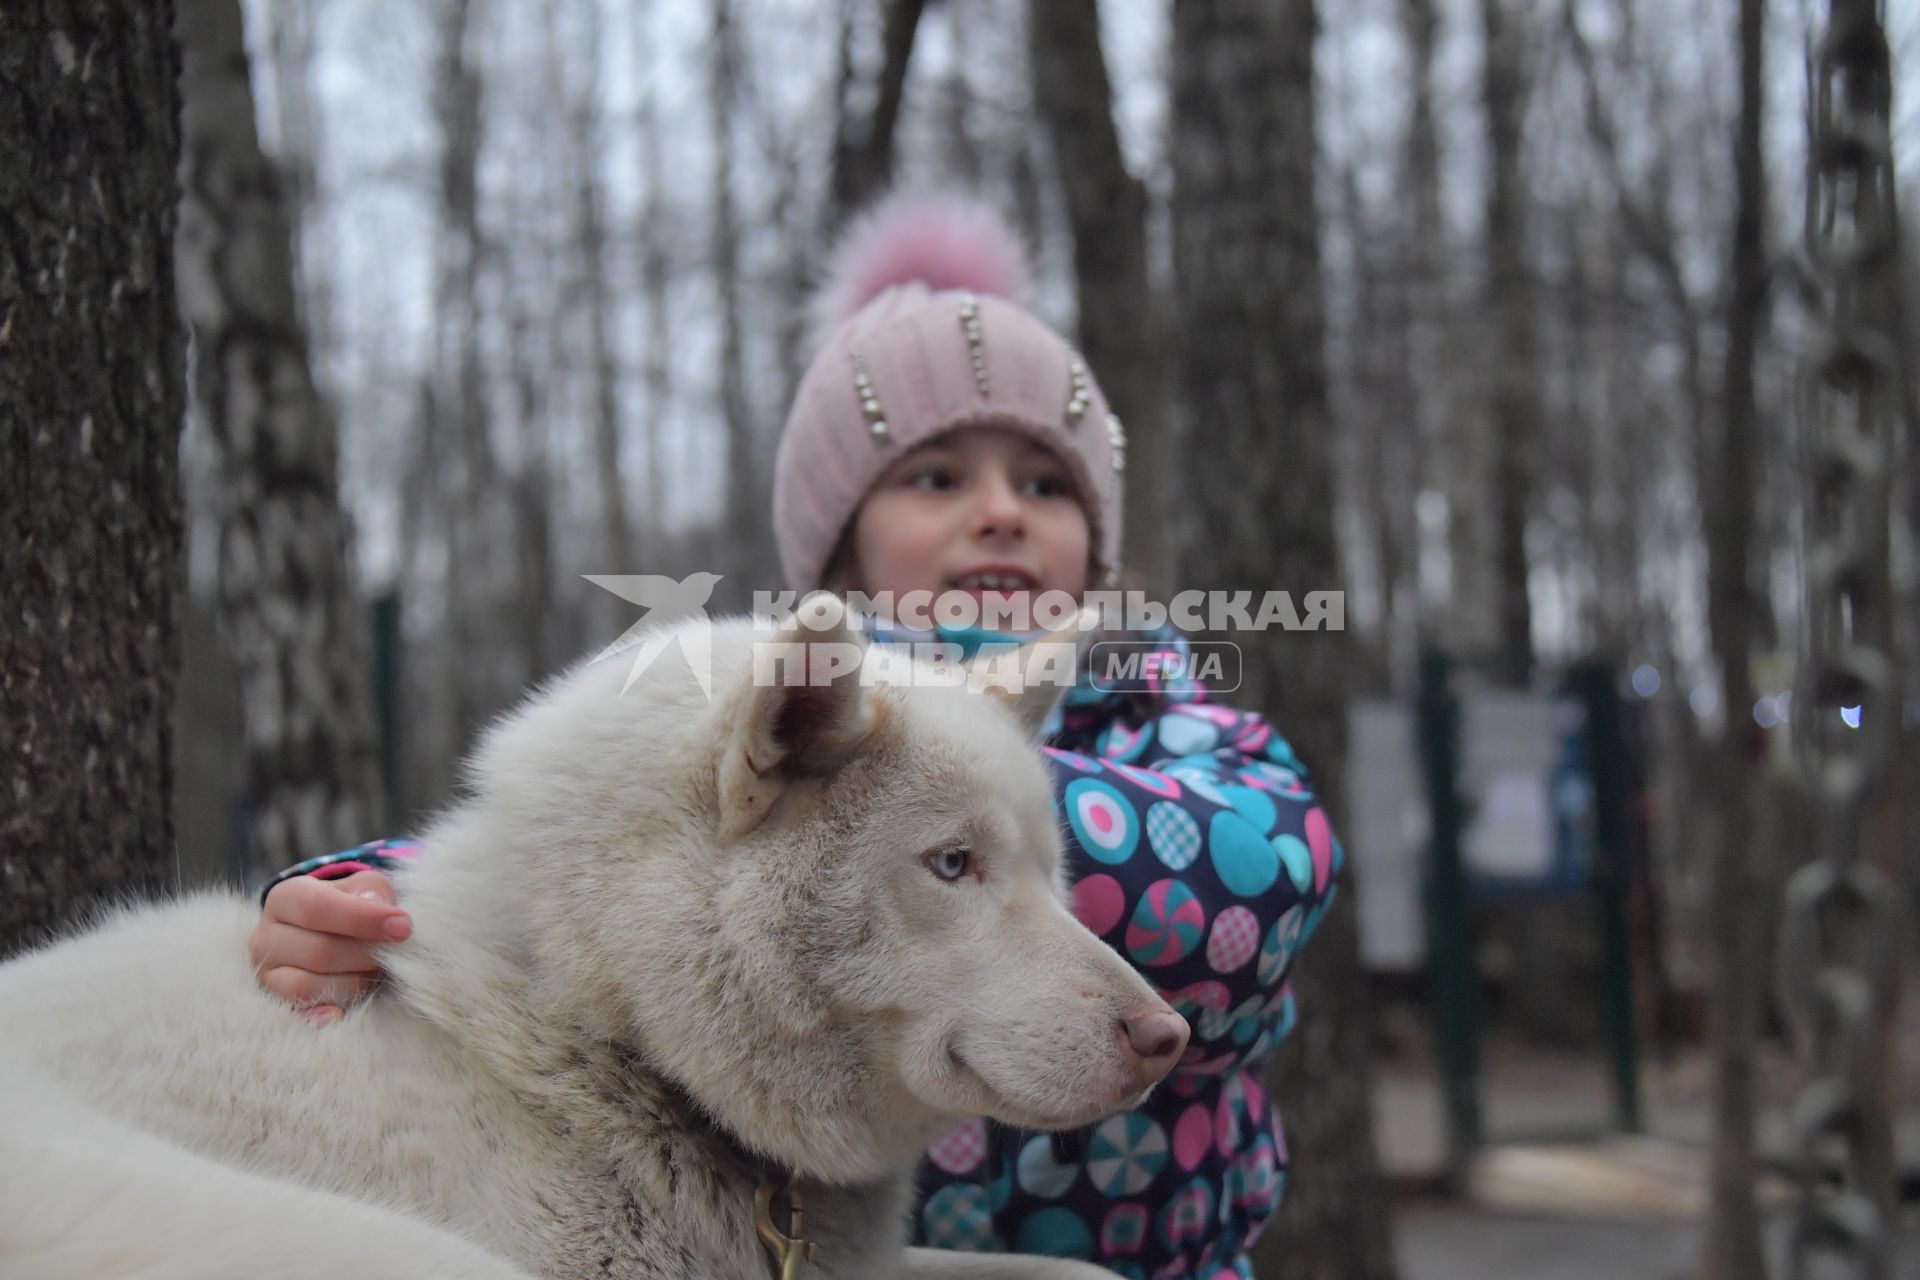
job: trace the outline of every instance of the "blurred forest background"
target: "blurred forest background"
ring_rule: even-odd
[[[1728,991],[1764,987],[1780,882],[1808,844],[1784,749],[1803,618],[1806,442],[1795,394],[1814,331],[1794,282],[1806,178],[1807,32],[1826,8],[1807,0],[1104,0],[178,0],[182,104],[178,292],[194,343],[181,473],[187,519],[174,747],[181,879],[252,879],[300,858],[407,828],[448,797],[471,733],[548,672],[616,638],[636,612],[580,575],[723,571],[718,605],[779,584],[767,502],[774,441],[808,351],[805,303],[835,230],[890,186],[967,189],[1002,204],[1029,241],[1042,316],[1077,338],[1130,432],[1128,563],[1158,586],[1346,591],[1346,633],[1252,658],[1244,698],[1275,711],[1339,795],[1349,700],[1413,698],[1423,650],[1444,649],[1490,687],[1553,689],[1576,659],[1600,658],[1634,708],[1665,1036],[1693,1042]],[[1296,1139],[1322,1157],[1291,1191],[1284,1230],[1301,1276],[1389,1276],[1363,1068],[1376,1045],[1351,924],[1332,923],[1310,986]],[[1912,385],[1898,403],[1891,506],[1894,652],[1912,658],[1920,616]],[[1872,281],[1910,368],[1920,273],[1908,255]],[[1920,168],[1920,100],[1895,93],[1890,148],[1909,213]],[[1885,6],[1895,86],[1920,85],[1920,2]],[[1504,926],[1519,970],[1565,921],[1548,911]],[[1535,1033],[1577,1040],[1592,1028],[1553,1022],[1583,987],[1535,998]],[[1911,903],[1920,861],[1896,825],[1884,847]],[[1717,912],[1757,919],[1754,947],[1715,932]],[[1920,750],[1905,748],[1893,790],[1913,795]],[[1748,1280],[1736,1249],[1713,1274]]]
[[[1181,517],[1164,468],[1168,392],[1184,344],[1174,280],[1175,55],[1168,7],[1143,0],[1033,7],[1015,0],[802,4],[774,0],[280,1],[248,5],[246,34],[260,144],[280,185],[317,413],[335,430],[354,599],[395,598],[405,663],[395,821],[439,803],[470,732],[544,673],[617,635],[634,612],[580,574],[724,570],[719,601],[734,608],[778,582],[766,504],[773,443],[806,356],[806,294],[838,223],[889,183],[979,190],[1015,216],[1036,261],[1040,313],[1087,345],[1147,464],[1133,469],[1129,563],[1167,591],[1184,587],[1165,527]],[[1659,743],[1667,866],[1682,897],[1699,894],[1697,772],[1727,710],[1708,619],[1708,547],[1729,322],[1738,46],[1729,7],[1706,0],[1372,0],[1319,7],[1317,40],[1277,54],[1267,74],[1310,73],[1317,93],[1317,173],[1270,199],[1318,222],[1327,393],[1302,409],[1328,436],[1339,581],[1232,584],[1345,588],[1353,691],[1410,693],[1422,643],[1488,657],[1508,676],[1598,652],[1637,675]],[[1786,262],[1802,221],[1806,2],[1787,0],[1766,11],[1766,308],[1757,333],[1752,459],[1755,717],[1772,728],[1788,691],[1799,594],[1799,486],[1791,396],[1802,335]],[[200,395],[184,453],[193,602],[188,654],[215,664],[222,514],[236,508]],[[1920,8],[1891,5],[1895,82],[1920,65]],[[1915,172],[1918,105],[1896,102],[1896,172]],[[299,855],[324,836],[268,838],[248,870]],[[188,713],[232,691],[188,662]],[[1912,542],[1899,546],[1905,619],[1913,618]],[[192,817],[205,849],[232,812]]]

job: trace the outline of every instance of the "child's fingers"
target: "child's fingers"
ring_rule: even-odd
[[[326,975],[316,974],[290,966],[281,966],[263,971],[260,976],[261,985],[271,993],[302,1009],[328,1005],[344,1007],[365,996],[375,985],[375,976],[370,974]]]
[[[251,942],[255,963],[262,970],[288,966],[321,975],[377,974],[380,967],[370,944],[358,940],[271,921],[263,920],[257,927]]]
[[[263,919],[308,930],[372,942],[402,941],[411,933],[411,918],[393,903],[390,881],[378,872],[367,871],[335,881],[317,880],[310,876],[295,877],[274,888],[267,898]]]
[[[379,870],[367,869],[336,879],[322,882],[362,899],[370,899],[392,906],[397,901],[391,878]]]

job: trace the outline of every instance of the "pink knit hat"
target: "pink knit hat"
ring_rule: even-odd
[[[814,309],[824,341],[801,382],[777,451],[774,479],[774,527],[787,583],[800,592],[817,588],[843,531],[881,473],[904,452],[955,428],[992,425],[1022,431],[1053,450],[1068,467],[1089,518],[1098,575],[1117,567],[1125,435],[1075,349],[1021,306],[1027,273],[1018,240],[1001,219],[985,207],[960,200],[894,197],[858,220],[841,239]]]

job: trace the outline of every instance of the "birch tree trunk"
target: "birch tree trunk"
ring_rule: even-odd
[[[1130,466],[1125,475],[1126,537],[1124,563],[1155,581],[1164,576],[1162,526],[1166,467],[1164,334],[1149,276],[1146,241],[1147,196],[1141,182],[1126,168],[1114,119],[1111,84],[1101,44],[1097,0],[1030,0],[1027,16],[1034,101],[1047,129],[1062,184],[1073,239],[1080,348],[1127,432]]]
[[[1328,415],[1316,163],[1314,51],[1319,22],[1313,0],[1176,0],[1173,8],[1172,139],[1176,332],[1186,336],[1176,355],[1175,416],[1177,580],[1183,588],[1304,591],[1339,588]],[[1302,1023],[1277,1052],[1268,1078],[1289,1132],[1292,1172],[1279,1214],[1254,1251],[1259,1273],[1296,1280],[1371,1280],[1392,1275],[1389,1223],[1373,1146],[1366,995],[1353,912],[1345,905],[1327,916],[1295,974]],[[1346,745],[1345,680],[1351,640],[1337,631],[1244,635],[1244,704],[1270,713],[1308,762],[1323,800],[1338,816]]]
[[[174,609],[182,546],[177,450],[183,405],[183,349],[174,286],[173,238],[179,139],[171,5],[123,5],[115,0],[37,0],[8,7],[0,50],[0,279],[0,578],[10,602],[0,645],[0,957],[40,941],[104,900],[160,889],[173,863],[170,719],[178,654]]]
[[[182,53],[182,187],[177,262],[180,305],[194,336],[194,436],[206,453],[207,493],[217,529],[216,596],[221,627],[238,673],[242,707],[240,755],[248,817],[245,864],[253,875],[372,838],[382,808],[372,705],[368,635],[349,569],[347,520],[338,501],[336,428],[310,373],[306,337],[295,302],[291,220],[279,175],[259,147],[239,0],[179,0],[176,29]]]

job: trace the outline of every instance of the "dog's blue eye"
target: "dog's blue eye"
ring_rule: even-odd
[[[931,872],[944,881],[956,881],[968,873],[971,861],[970,851],[963,847],[947,847],[928,854],[925,860]]]

